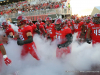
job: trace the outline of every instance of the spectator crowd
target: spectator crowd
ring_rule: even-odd
[[[31,4],[26,1],[22,1],[24,2],[20,2],[7,5],[4,5],[0,7],[0,15],[8,14],[9,15],[13,13],[27,12],[30,11],[42,10],[51,9],[55,9],[63,6],[64,5],[63,2],[65,1],[55,2],[49,2],[51,1],[39,4]]]

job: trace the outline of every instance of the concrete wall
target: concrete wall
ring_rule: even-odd
[[[95,6],[91,14],[92,16],[96,13],[100,13],[100,9],[99,11]]]

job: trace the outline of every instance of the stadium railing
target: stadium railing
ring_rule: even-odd
[[[7,18],[15,18],[20,15],[27,16],[33,16],[40,15],[44,15],[48,14],[46,15],[53,14],[70,14],[70,11],[66,8],[62,9],[64,8],[56,8],[58,9],[53,9],[39,10],[33,11],[23,12],[20,14],[16,13],[12,13],[9,15],[5,14],[4,17]]]

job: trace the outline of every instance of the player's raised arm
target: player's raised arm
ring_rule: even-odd
[[[7,57],[6,51],[2,43],[1,42],[0,40],[0,50],[2,54],[6,65],[11,64],[11,60]]]

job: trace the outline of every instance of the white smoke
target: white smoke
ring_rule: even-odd
[[[12,30],[13,28],[15,32],[18,32],[18,26],[16,26],[16,25],[9,22],[10,26],[11,24]]]
[[[99,46],[100,44],[96,44],[94,48],[93,48],[91,44],[90,45],[86,43],[84,43],[81,45],[80,45],[75,41],[76,33],[74,36],[74,40],[72,44],[72,49],[71,53],[67,55],[62,57],[61,59],[57,59],[56,56],[56,47],[57,49],[55,42],[53,43],[51,43],[49,39],[47,42],[47,40],[43,38],[38,35],[35,35],[33,39],[37,47],[38,54],[41,60],[39,61],[35,60],[29,53],[26,57],[25,60],[23,60],[20,58],[21,52],[22,47],[17,45],[17,42],[14,40],[9,39],[9,44],[5,45],[4,45],[6,49],[8,57],[12,60],[12,64],[8,66],[5,65],[3,61],[3,66],[2,71],[0,75],[9,75],[15,73],[19,75],[34,75],[32,74],[37,75],[76,75],[74,74],[78,75],[74,72],[77,71],[84,71],[89,70],[87,71],[91,70],[91,66],[95,64],[95,65],[99,65],[100,61],[99,59],[100,55]]]
[[[0,23],[4,22],[5,21],[6,21],[4,17],[2,15],[0,18]]]

